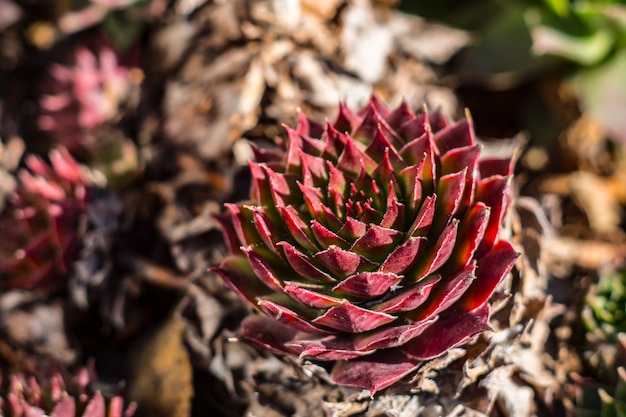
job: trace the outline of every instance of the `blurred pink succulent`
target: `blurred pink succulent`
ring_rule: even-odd
[[[220,217],[232,254],[215,270],[238,295],[264,314],[245,318],[241,338],[261,348],[313,360],[334,362],[331,375],[335,382],[376,392],[394,383],[427,361],[489,329],[489,300],[499,283],[510,271],[518,255],[510,243],[497,237],[510,197],[511,159],[482,158],[470,120],[450,124],[439,112],[415,114],[404,104],[391,111],[374,97],[356,114],[342,105],[337,120],[322,127],[301,114],[296,129],[287,128],[287,142],[282,150],[256,150],[256,162],[251,162],[252,184],[250,201],[238,205],[228,204],[226,214]]]
[[[26,168],[19,172],[19,185],[0,221],[0,230],[4,234],[0,246],[0,289],[20,288],[25,289],[46,289],[58,285],[55,279],[60,274],[67,272],[69,265],[75,254],[75,243],[79,218],[85,210],[87,198],[87,190],[81,168],[64,147],[50,152],[50,165],[34,155],[26,156]]]
[[[7,417],[119,417],[131,417],[136,409],[134,404],[124,409],[124,400],[119,396],[115,396],[107,402],[99,391],[92,393],[90,387],[94,381],[93,373],[84,367],[73,378],[60,372],[55,372],[49,377],[28,377],[23,374],[11,374],[4,382],[0,371],[0,415]]]
[[[120,65],[116,53],[109,46],[101,46],[96,54],[81,45],[75,52],[75,61],[73,66],[63,66],[55,63],[50,70],[51,81],[48,87],[53,93],[42,97],[40,101],[41,114],[38,121],[41,129],[49,133],[57,141],[72,151],[89,145],[90,131],[104,123],[112,120],[117,114],[120,104],[127,98],[133,79],[131,69]]]

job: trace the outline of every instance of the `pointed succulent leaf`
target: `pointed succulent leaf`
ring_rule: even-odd
[[[280,242],[279,245],[283,248],[283,252],[289,264],[297,274],[303,278],[318,282],[332,282],[336,281],[332,276],[316,267],[309,259],[309,257],[287,242]]]
[[[416,284],[411,284],[404,287],[391,294],[389,298],[379,303],[372,307],[372,310],[393,314],[404,312],[414,311],[428,299],[433,288],[441,279],[441,275],[435,275],[424,279]]]
[[[371,332],[362,334],[356,337],[354,345],[358,350],[371,350],[386,349],[404,345],[410,340],[418,336],[429,326],[437,320],[437,316],[411,324],[397,326],[387,327],[381,330],[375,330]]]
[[[262,299],[258,301],[259,307],[270,317],[274,319],[276,322],[301,332],[319,334],[325,334],[329,332],[317,327],[307,320],[291,309],[277,302],[266,299]]]
[[[341,299],[326,294],[322,292],[325,287],[321,286],[317,287],[307,286],[294,282],[286,282],[283,290],[294,299],[303,305],[311,308],[322,309],[331,307],[337,305],[341,302]]]
[[[421,365],[421,361],[416,361],[398,349],[391,349],[387,350],[381,350],[371,355],[353,360],[349,361],[340,361],[334,367],[331,374],[331,378],[338,384],[369,390],[373,396],[373,394],[397,382],[415,370]]]
[[[391,251],[380,267],[381,272],[401,273],[405,271],[418,260],[418,256],[425,246],[427,242],[427,238],[423,237],[411,237]]]
[[[448,313],[426,329],[423,333],[406,344],[402,349],[408,356],[418,360],[426,360],[431,359],[452,348],[468,341],[477,334],[490,329],[488,324],[489,308],[487,304],[484,305],[470,312],[462,310],[453,310]]]
[[[393,286],[397,284],[402,280],[402,276],[393,273],[373,272],[361,272],[344,279],[332,289],[340,294],[349,295],[360,298],[369,298],[376,297],[385,293]]]
[[[297,335],[297,330],[279,323],[269,317],[258,315],[247,316],[242,325],[242,332],[241,339],[261,349],[268,350],[280,354],[290,354],[297,355],[297,352],[287,344]]]
[[[299,356],[313,358],[317,360],[331,361],[346,360],[371,354],[373,350],[356,349],[353,342],[350,337],[343,337],[334,335],[318,339],[313,339],[295,340],[288,343],[289,346],[300,351]]]
[[[392,322],[396,317],[389,314],[377,312],[360,307],[347,300],[343,300],[341,304],[332,307],[323,315],[313,320],[314,323],[348,333],[359,333],[377,328],[385,324]]]

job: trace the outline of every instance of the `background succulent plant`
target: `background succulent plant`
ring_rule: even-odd
[[[63,147],[50,152],[50,165],[35,155],[26,156],[26,168],[19,171],[19,184],[8,206],[3,213],[0,222],[3,238],[0,247],[0,289],[22,288],[43,290],[58,286],[57,275],[67,271],[76,251],[76,236],[79,218],[86,208],[88,194],[84,176],[79,165]]]
[[[120,64],[118,54],[104,42],[100,42],[96,54],[84,46],[79,46],[74,53],[74,62],[72,66],[56,64],[50,68],[51,81],[47,86],[49,92],[40,99],[41,114],[38,121],[40,128],[48,133],[59,143],[64,144],[71,152],[92,146],[90,131],[103,124],[112,120],[117,116],[120,105],[128,98],[133,83],[138,83],[142,77],[139,71]]]
[[[256,162],[250,162],[253,183],[249,201],[238,205],[230,204],[221,220],[232,254],[216,270],[236,293],[265,314],[249,316],[243,323],[242,339],[262,348],[315,360],[334,362],[331,378],[337,383],[367,389],[374,392],[393,384],[428,360],[488,329],[490,296],[518,257],[510,242],[498,239],[498,232],[510,200],[511,159],[482,159],[470,119],[451,124],[439,113],[423,111],[416,115],[404,103],[392,111],[374,97],[357,114],[342,105],[336,121],[323,127],[301,115],[296,129],[286,128],[288,138],[283,150],[256,150]]]
[[[598,382],[589,383],[581,378],[577,381],[581,387],[583,395],[580,405],[581,416],[614,416],[619,417],[626,416],[626,373],[623,369],[626,365],[626,271],[622,269],[614,272],[602,274],[597,282],[589,288],[585,298],[582,314],[582,319],[587,331],[587,337],[588,349],[585,353],[585,358]]]
[[[66,372],[56,371],[50,375],[38,376],[28,376],[22,373],[8,375],[4,380],[0,372],[0,414],[6,417],[42,417],[46,416],[55,417],[131,417],[136,409],[134,403],[124,410],[124,400],[119,396],[114,396],[107,402],[101,392],[92,390],[95,379],[95,373],[83,367],[74,376],[70,375]]]
[[[618,377],[619,378],[615,386],[614,394],[610,395],[605,389],[600,389],[600,395],[602,402],[602,408],[601,417],[626,417],[626,368],[621,367],[617,369]]]
[[[590,364],[596,373],[596,379],[587,379],[577,375],[572,376],[578,386],[578,393],[577,416],[584,417],[621,417],[626,416],[626,333],[621,333],[617,338],[616,344],[611,345],[609,350],[605,346],[603,351],[591,358]]]
[[[582,315],[585,326],[590,334],[596,341],[607,342],[613,344],[617,344],[618,334],[626,332],[626,270],[622,270],[611,274],[605,274],[601,276],[597,284],[591,286],[586,296]]]

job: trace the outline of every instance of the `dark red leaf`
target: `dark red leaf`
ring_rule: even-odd
[[[392,180],[397,183],[397,181],[395,177],[394,168],[389,158],[389,150],[385,151],[380,163],[379,163],[371,174],[372,178],[379,184],[384,185],[388,184]]]
[[[420,335],[425,329],[436,321],[438,317],[434,317],[412,324],[388,327],[381,330],[377,330],[356,336],[354,344],[358,350],[365,350],[386,349],[403,345],[412,339]]]
[[[328,162],[327,165],[329,173],[328,189],[335,191],[342,195],[346,192],[346,187],[347,181],[343,172],[335,167],[335,166]]]
[[[398,181],[401,188],[401,192],[402,200],[407,207],[408,213],[409,216],[413,217],[417,210],[422,200],[422,171],[424,164],[423,160],[419,165],[412,165],[400,171],[398,175]]]
[[[379,125],[376,129],[373,137],[365,150],[365,154],[369,156],[376,161],[380,161],[386,158],[389,160],[389,164],[394,168],[400,170],[408,165],[402,159],[402,158],[392,143],[389,142],[383,131],[383,127]]]
[[[298,244],[308,251],[317,251],[312,234],[308,225],[302,220],[293,206],[289,206],[285,207],[283,206],[278,208],[283,220],[289,231],[291,237],[295,239]]]
[[[345,146],[346,140],[346,136],[334,127],[327,122],[326,124],[326,128],[320,140],[324,143],[323,151],[321,156],[331,161],[335,162],[340,154],[343,150]],[[346,130],[341,130],[343,132]]]
[[[421,365],[421,361],[416,361],[397,349],[391,349],[387,350],[380,350],[368,356],[348,361],[343,361],[336,363],[331,373],[331,379],[337,384],[369,390],[373,396],[373,394],[395,383],[415,370]]]
[[[240,248],[242,244],[237,236],[237,232],[233,224],[233,220],[231,215],[225,214],[214,214],[213,216],[219,223],[222,229],[222,233],[225,237],[227,241],[229,249],[231,254],[236,254],[240,252]]]
[[[300,155],[300,151],[302,147],[302,141],[301,134],[297,131],[285,125],[284,127],[287,133],[288,142],[287,146],[286,161],[286,172],[296,173],[299,171],[301,164]]]
[[[477,173],[476,168],[480,151],[480,145],[475,145],[454,149],[446,153],[441,159],[441,165],[442,169],[441,175],[445,175],[466,169],[465,185],[458,212],[463,213],[469,207],[474,196],[474,192],[477,179]]]
[[[389,111],[380,112],[380,107],[375,104],[370,102],[360,112],[360,114],[363,118],[360,125],[353,131],[352,135],[355,140],[368,145],[379,128],[386,138],[394,147],[398,148],[403,144],[397,133],[392,130],[384,119],[389,113]]]
[[[234,205],[227,202],[224,206],[226,207],[230,215],[232,222],[232,227],[234,230],[239,241],[239,246],[255,245],[265,243],[258,234],[255,228],[247,227],[247,225],[253,223],[254,219],[253,212],[250,207]]]
[[[347,251],[335,246],[332,246],[325,250],[314,254],[314,258],[323,264],[326,269],[332,274],[342,278],[350,275],[361,269],[362,267],[366,267],[371,264],[371,263],[355,252]]]
[[[434,272],[448,260],[453,251],[457,235],[458,219],[453,219],[442,232],[435,244],[426,248],[420,257],[416,267],[407,273],[407,280],[414,282]]]
[[[460,206],[465,186],[465,181],[467,170],[465,170],[455,173],[446,175],[440,178],[437,188],[437,199],[435,211],[435,216],[429,232],[429,237],[432,239],[438,237],[451,218],[455,215]]]
[[[343,102],[339,104],[339,112],[336,120],[333,125],[339,132],[349,132],[354,130],[360,123],[360,117],[354,114]]]
[[[327,287],[320,286],[319,288],[309,286],[305,286],[301,283],[297,282],[286,282],[283,289],[290,297],[304,305],[311,308],[324,309],[337,305],[341,302],[341,299],[336,298],[320,292],[322,290]]]
[[[350,295],[361,298],[372,298],[383,294],[391,287],[397,284],[401,281],[402,277],[393,273],[373,272],[361,272],[344,279],[332,289],[338,293]]]
[[[495,242],[499,233],[499,229],[509,204],[511,198],[510,191],[510,177],[493,176],[479,182],[476,190],[475,201],[481,201],[491,208],[488,224],[487,224],[483,239],[476,253],[476,257],[480,257],[486,254],[491,248]]]
[[[442,114],[440,110],[435,110],[437,111],[427,113],[428,118],[428,122],[433,132],[438,132],[448,127],[449,123],[446,117]]]
[[[341,228],[338,232],[338,234],[346,239],[353,241],[364,235],[367,229],[367,225],[364,223],[351,217],[346,217],[345,222]]]
[[[298,108],[298,119],[296,129],[298,133],[304,136],[309,136],[318,137],[322,134],[324,127],[318,123],[310,119]]]
[[[384,228],[373,224],[371,224],[365,234],[354,242],[354,243],[350,250],[358,253],[373,261],[382,261],[387,256],[403,237],[403,233],[396,230]]]
[[[362,168],[369,172],[375,168],[377,164],[369,157],[357,147],[355,141],[348,138],[346,145],[337,162],[337,168],[354,176],[358,175]]]
[[[302,200],[298,191],[297,176],[293,174],[289,174],[277,173],[266,166],[262,166],[269,180],[270,189],[272,196],[272,200],[275,206],[284,206],[292,204],[298,205]],[[268,206],[272,203],[269,201],[261,201],[260,205]]]
[[[433,288],[441,279],[441,275],[433,275],[422,280],[418,283],[409,285],[399,290],[390,298],[373,306],[371,310],[392,314],[414,310],[424,303],[428,298]]]
[[[410,237],[410,238],[394,249],[384,261],[379,270],[382,272],[390,272],[400,274],[407,270],[415,262],[420,251],[425,247],[428,240],[424,237]]]
[[[430,326],[420,335],[399,349],[415,360],[428,360],[438,356],[450,349],[467,342],[477,334],[490,329],[488,324],[489,314],[489,308],[486,304],[469,313],[461,309],[452,311],[445,316],[441,316],[439,320]]]
[[[220,275],[224,281],[240,298],[249,302],[253,307],[257,307],[256,297],[271,293],[272,292],[254,273],[246,257],[242,255],[232,255],[224,259],[219,268],[211,268],[212,271]]]
[[[263,167],[266,164],[261,164],[251,161],[248,163],[251,175],[251,180],[250,199],[257,204],[264,204],[261,202],[267,202],[272,201],[272,194],[269,179]]]
[[[410,142],[417,138],[418,138],[425,134],[426,132],[431,130],[427,120],[428,116],[427,116],[426,112],[420,112],[415,118],[404,123],[398,130],[399,135],[403,138],[405,142]]]
[[[361,108],[358,113],[360,117],[366,117],[368,113],[373,113],[385,120],[391,113],[389,109],[376,95],[372,94],[369,99],[366,105]]]
[[[271,221],[264,208],[256,206],[252,208],[253,212],[253,218],[255,227],[259,235],[264,241],[266,246],[275,253],[278,253],[276,245],[282,235],[284,235],[284,230],[281,230],[275,223]]]
[[[317,282],[334,282],[336,280],[325,272],[321,270],[310,262],[307,256],[301,252],[289,243],[284,241],[277,244],[282,247],[285,257],[290,265],[294,270],[298,274],[302,277]]]
[[[435,153],[434,146],[432,142],[432,137],[430,131],[427,131],[424,135],[406,144],[400,151],[400,153],[404,160],[411,165],[418,165],[423,162],[424,165],[422,169],[422,191],[423,195],[431,195],[434,191],[436,174]]]
[[[309,339],[295,340],[288,343],[289,347],[294,349],[300,351],[299,356],[317,359],[315,360],[331,361],[346,360],[367,355],[374,351],[355,349],[352,338],[332,335],[318,339]]]
[[[324,214],[322,207],[324,205],[323,200],[323,195],[320,189],[316,187],[305,187],[302,183],[298,182],[298,186],[300,189],[301,193],[304,197],[304,200],[308,208],[311,218],[321,218]]]
[[[322,334],[327,334],[330,333],[326,330],[321,329],[315,326],[308,320],[302,317],[297,313],[291,309],[277,302],[266,299],[259,299],[258,304],[261,309],[271,318],[284,325],[293,328],[293,329],[307,333]]]
[[[279,354],[297,354],[296,351],[288,346],[288,342],[292,340],[296,335],[297,331],[290,327],[281,324],[267,317],[256,314],[245,318],[242,324],[242,329],[241,340],[245,341],[259,348]]]
[[[328,247],[334,245],[342,248],[343,249],[347,249],[350,247],[350,243],[345,240],[321,224],[314,219],[311,223],[311,230],[320,247]]]
[[[259,279],[269,287],[277,291],[282,291],[282,283],[268,266],[265,260],[249,246],[241,249],[246,256],[254,272]]]
[[[514,158],[486,158],[480,160],[478,165],[481,178],[487,178],[496,175],[503,176],[507,177],[513,174],[514,166]]]
[[[446,267],[446,271],[455,271],[467,265],[473,257],[476,250],[483,237],[490,214],[490,208],[486,206],[483,202],[479,202],[474,205],[460,222],[459,229],[454,250]]]
[[[408,105],[404,99],[399,106],[391,112],[388,116],[384,117],[390,127],[395,131],[399,131],[402,126],[416,118],[415,114],[412,110]]]
[[[399,203],[394,189],[393,182],[390,181],[387,196],[386,210],[380,223],[380,226],[384,228],[389,228],[399,230],[404,230],[405,208],[404,204]]]
[[[417,309],[409,313],[407,317],[414,321],[421,321],[440,313],[444,311],[458,301],[472,284],[475,279],[475,273],[476,263],[473,262],[456,275],[452,277],[446,277],[435,286],[426,302]]]
[[[435,133],[433,137],[433,141],[438,149],[440,154],[443,155],[452,149],[475,145],[475,141],[474,130],[471,121],[466,119],[455,123],[439,131],[433,130]]]
[[[300,152],[302,175],[302,182],[305,187],[315,187],[326,186],[328,182],[329,174],[327,171],[327,161],[322,158],[310,155],[301,151]]]
[[[370,310],[357,306],[344,299],[341,304],[330,308],[325,314],[312,320],[315,324],[322,325],[337,330],[349,333],[358,333],[374,329],[393,321],[396,317],[391,315]]]
[[[435,194],[426,198],[423,202],[419,212],[418,213],[413,222],[407,231],[407,236],[414,236],[414,237],[427,235],[434,218],[435,209],[437,197]]]
[[[514,249],[510,243],[506,241],[498,241],[488,254],[478,260],[476,271],[476,280],[465,293],[459,304],[465,309],[470,311],[485,303],[502,280],[510,271],[512,267],[519,255]]]

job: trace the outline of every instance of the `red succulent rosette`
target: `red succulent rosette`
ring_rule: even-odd
[[[450,124],[439,112],[412,112],[405,103],[392,111],[374,98],[356,114],[342,105],[336,122],[322,126],[301,115],[296,130],[287,127],[287,140],[283,150],[256,150],[256,162],[251,162],[252,184],[250,201],[238,205],[230,204],[220,219],[232,253],[215,270],[236,293],[264,314],[251,315],[243,321],[241,338],[255,346],[316,361],[334,361],[331,378],[340,384],[376,391],[388,387],[429,360],[489,329],[489,300],[496,287],[510,271],[518,255],[509,242],[498,239],[500,226],[510,201],[511,159],[481,158],[470,119]]]
[[[125,407],[123,398],[117,394],[109,399],[105,399],[101,392],[92,390],[96,382],[95,372],[88,368],[82,368],[74,376],[63,370],[32,375],[21,373],[9,374],[5,379],[0,371],[0,415],[10,417],[133,417],[137,406],[133,403]]]
[[[0,246],[0,289],[29,289],[48,290],[58,285],[57,275],[66,273],[76,253],[76,237],[80,215],[85,211],[87,200],[87,188],[81,168],[64,147],[50,152],[50,165],[34,155],[26,157],[26,168],[19,171],[19,185],[10,202],[0,218],[0,230],[3,236]]]
[[[127,98],[135,80],[132,69],[120,63],[119,58],[115,51],[105,43],[101,43],[95,53],[84,46],[78,46],[74,52],[74,61],[72,65],[54,64],[50,69],[50,79],[46,86],[49,93],[42,96],[39,101],[41,114],[38,119],[39,127],[60,144],[65,146],[73,152],[93,145],[93,139],[90,132],[99,126],[114,119],[117,115],[119,107]]]

